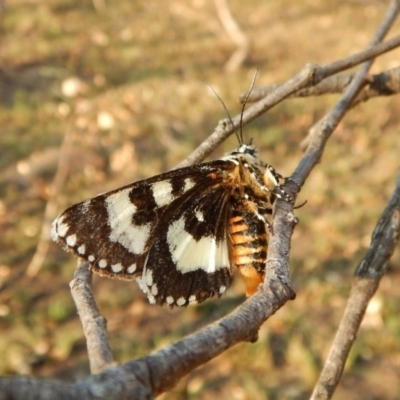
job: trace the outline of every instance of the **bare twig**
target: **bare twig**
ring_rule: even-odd
[[[400,172],[399,172],[395,190],[390,202],[373,233],[371,246],[364,259],[357,269],[349,300],[332,348],[311,398],[314,400],[327,399],[331,398],[340,380],[344,366],[360,325],[369,301],[377,289],[381,277],[398,241],[400,226]],[[390,5],[383,22],[378,29],[371,42],[371,46],[383,39],[389,28],[394,21],[400,9],[399,1],[393,0]],[[373,61],[368,61],[362,65],[346,92],[347,101],[351,101],[351,93],[355,94],[370,66]],[[312,137],[308,149],[312,146]]]
[[[380,96],[389,96],[400,93],[400,67],[397,67],[369,77],[368,76],[369,82],[365,88],[361,91],[353,102],[351,107],[353,107],[372,98]]]
[[[362,51],[339,61],[322,66],[315,74],[315,80],[313,86],[302,89],[292,94],[291,97],[300,97],[320,95],[328,93],[335,93],[342,92],[350,83],[355,74],[345,74],[338,76],[330,76],[329,71],[337,71],[335,73],[342,71],[342,66],[350,65],[353,66],[359,63],[353,64],[357,59],[363,59],[365,56],[365,61],[377,56],[370,57],[371,51],[375,44],[375,54],[378,47],[384,49],[393,45],[399,47],[399,41],[397,36],[377,46],[387,33],[397,17],[399,10],[399,0],[392,0],[383,21],[378,28],[370,45],[369,50]],[[353,102],[353,106],[357,103],[379,95],[390,95],[400,92],[400,68],[398,67],[377,75],[373,75],[369,77],[369,85],[359,95]],[[242,93],[239,98],[242,103],[246,99],[250,102],[256,101],[268,95],[270,91],[274,91],[279,85],[276,84],[252,89],[250,95],[246,92]],[[325,73],[328,78],[319,79],[319,76],[324,75]]]
[[[400,172],[399,170],[395,189],[391,199],[374,229],[370,246],[365,256],[357,268],[355,274],[348,303],[331,349],[312,396],[312,400],[321,399],[330,399],[340,379],[348,356],[355,339],[369,302],[378,288],[380,281],[386,270],[386,266],[398,243],[400,232]]]
[[[350,105],[360,89],[365,83],[365,73],[364,71],[354,79],[340,100],[332,110],[330,113],[325,116],[316,124],[311,129],[308,138],[308,145],[304,155],[291,177],[298,185],[302,186],[308,176],[319,161],[322,156],[326,142],[346,113],[350,109]]]
[[[154,396],[171,388],[185,375],[195,368],[211,359],[239,342],[256,340],[258,330],[262,323],[273,314],[288,300],[294,297],[294,293],[290,288],[280,284],[281,276],[276,275],[268,278],[271,283],[271,289],[258,292],[246,301],[229,315],[196,333],[191,335],[146,357],[110,368],[99,374],[73,385],[63,385],[53,382],[22,378],[10,379],[0,379],[0,393],[12,392],[14,400],[38,398],[39,394],[44,399],[50,398],[73,399],[107,399],[111,398],[126,399],[132,398],[139,399],[150,399]],[[291,218],[280,221],[287,228],[292,229],[295,221]],[[23,384],[31,384],[28,397],[25,391],[20,392],[19,384]],[[287,245],[282,247],[288,249],[289,235],[286,239]],[[46,397],[44,390],[50,391],[51,395]],[[272,256],[281,257],[272,250]]]
[[[361,52],[355,54],[345,59],[321,66],[309,64],[293,78],[287,82],[279,86],[271,93],[247,109],[243,116],[243,126],[244,126],[294,93],[299,90],[316,84],[329,76],[344,70],[355,66],[367,60],[372,59],[378,55],[382,54],[400,46],[400,34],[383,43]],[[220,144],[239,127],[240,115],[233,117],[234,127],[226,120],[221,121],[210,136],[191,154],[176,167],[182,167],[200,162],[205,158]]]
[[[312,80],[315,69],[315,65],[308,64],[294,77],[279,87],[276,91],[247,109],[243,114],[242,122],[244,126],[286,98],[299,89],[306,86]],[[202,143],[198,146],[196,150],[176,167],[182,167],[200,162],[206,157],[231,134],[237,130],[240,124],[241,118],[240,114],[232,118],[233,127],[229,120],[221,120],[212,134]]]
[[[112,352],[108,341],[108,337],[106,327],[106,320],[100,314],[93,296],[91,288],[91,273],[87,263],[83,263],[79,260],[74,278],[70,285],[72,296],[76,305],[82,324],[84,333],[87,341],[88,355],[90,363],[90,369],[93,374],[98,373],[111,366],[113,362]]]
[[[319,66],[316,66],[313,81],[308,83],[307,87],[312,86],[316,86],[321,82],[328,77],[358,65],[366,61],[373,59],[382,54],[400,46],[400,35],[398,35],[382,43],[372,46],[365,50],[354,54],[346,58],[327,64]],[[259,97],[256,87],[254,97],[250,94],[249,101],[253,101]],[[243,101],[247,94],[247,91],[240,94],[240,101]],[[271,90],[277,90],[275,89],[281,85],[271,85]]]
[[[366,76],[368,82],[366,86],[362,89],[352,104],[352,107],[371,98],[381,96],[388,96],[400,93],[400,66],[395,68],[376,74]],[[321,96],[322,95],[343,93],[354,77],[355,73],[346,73],[344,74],[336,75],[326,78],[316,85],[302,89],[292,94],[290,98],[299,97]],[[275,90],[279,85],[275,84],[255,88],[250,95],[250,102],[257,101]],[[246,92],[240,95],[241,102],[243,97]]]
[[[306,178],[322,156],[324,144],[345,114],[349,109],[356,96],[363,86],[367,83],[366,75],[373,61],[369,60],[361,66],[344,94],[331,113],[322,118],[310,131],[308,136],[302,143],[304,148],[307,144],[307,149],[305,155],[296,169],[292,177],[294,181],[301,185],[303,184]],[[399,11],[399,1],[392,0],[384,19],[378,28],[369,46],[371,50],[379,46],[378,42],[383,39],[384,36],[388,31]],[[337,62],[329,65],[341,63]],[[329,67],[327,70],[333,69]]]
[[[26,271],[27,276],[34,277],[39,272],[44,261],[49,247],[49,228],[51,221],[55,218],[57,210],[57,195],[63,186],[68,175],[69,167],[68,168],[71,149],[71,145],[73,138],[73,129],[67,129],[60,147],[59,158],[56,173],[53,180],[50,197],[47,202],[44,213],[40,238],[34,255]]]
[[[236,71],[242,64],[248,56],[249,48],[249,40],[240,27],[234,18],[230,10],[228,5],[227,0],[213,0],[220,20],[222,25],[232,41],[236,44],[237,48],[235,52],[231,56],[225,66],[225,70],[229,72]]]

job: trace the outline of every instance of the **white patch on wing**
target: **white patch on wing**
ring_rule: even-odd
[[[226,286],[222,285],[219,289],[219,293],[222,294],[226,291],[227,287],[226,289]]]
[[[145,283],[141,277],[137,277],[139,278],[136,278],[136,280],[140,288],[144,293],[148,293],[148,287]]]
[[[135,272],[137,267],[136,264],[137,263],[133,264],[129,267],[128,266],[127,271],[130,275],[131,274]]]
[[[183,306],[186,302],[186,301],[184,297],[181,297],[177,299],[176,304],[179,306]]]
[[[76,243],[77,239],[76,234],[72,234],[74,235],[71,235],[66,238],[66,242],[68,246],[73,247],[77,244]]]
[[[172,194],[172,190],[173,190],[172,186],[170,182],[166,180],[157,182],[151,185],[153,197],[158,207],[161,207],[165,205],[170,203],[174,198]]]
[[[77,250],[79,254],[84,255],[86,251],[86,248],[84,244],[80,245],[82,246],[79,246]]]
[[[158,288],[156,284],[153,284],[151,287],[151,293],[153,296],[157,296],[158,292]]]
[[[184,193],[191,189],[191,188],[195,186],[195,182],[190,178],[186,178],[184,181],[184,187],[183,191]]]
[[[232,154],[230,153],[221,158],[221,160],[229,161],[235,164],[235,165],[239,165],[239,160],[238,162],[237,156],[236,154]]]
[[[52,222],[50,232],[50,236],[52,240],[56,242],[58,237],[57,228],[56,229],[57,221],[58,220],[56,220]]]
[[[116,273],[121,272],[123,268],[121,264],[119,263],[111,265],[111,268],[114,273]]]
[[[172,304],[174,303],[174,298],[171,296],[167,296],[166,299],[167,304],[171,305]]]
[[[107,266],[107,261],[103,259],[102,259],[98,262],[98,266],[103,269],[104,268]]]
[[[134,254],[138,254],[142,253],[150,234],[151,230],[150,224],[135,226],[132,223],[132,216],[136,213],[137,208],[131,201],[129,197],[130,188],[116,192],[106,198],[106,204],[108,215],[108,223],[111,229],[109,240],[113,242],[117,242]]]
[[[148,287],[151,287],[153,283],[153,275],[151,270],[145,269],[143,278],[145,279],[145,282]]]
[[[195,215],[197,219],[199,222],[203,222],[204,220],[204,214],[199,210],[198,209],[195,213]]]
[[[52,225],[52,231],[51,235],[53,239],[58,237],[65,237],[66,234],[69,228],[68,224],[64,223],[65,216],[63,215],[62,215],[55,220]]]
[[[148,293],[147,296],[148,299],[150,304],[155,304],[156,302],[155,297],[151,294]]]
[[[264,183],[269,190],[273,190],[274,188],[275,187],[279,185],[275,177],[269,168],[268,167],[265,171],[265,172],[263,177]]]
[[[185,273],[202,269],[208,273],[212,273],[220,269],[229,267],[228,247],[226,241],[217,243],[214,237],[206,236],[197,241],[184,229],[185,225],[184,217],[182,217],[170,225],[167,235],[167,240],[170,252],[177,269],[181,272]]]
[[[93,262],[95,259],[96,258],[92,255],[89,255],[88,260],[89,262]]]

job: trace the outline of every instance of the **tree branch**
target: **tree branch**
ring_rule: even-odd
[[[82,323],[84,334],[87,342],[88,356],[90,364],[90,369],[93,374],[98,373],[113,365],[113,359],[110,345],[109,345],[106,327],[106,319],[101,316],[95,301],[91,288],[91,273],[87,263],[83,263],[78,259],[77,268],[74,275],[74,279],[70,282],[71,293],[78,311],[79,316]]]
[[[336,127],[345,114],[350,108],[357,94],[367,82],[366,77],[372,61],[368,60],[361,67],[346,90],[341,99],[330,113],[324,117],[310,129],[308,137],[303,140],[302,147],[307,147],[306,153],[293,174],[292,179],[300,185],[302,185],[309,174],[321,157],[323,152],[323,148],[327,140],[332,132]],[[383,39],[384,35],[388,32],[389,28],[394,21],[399,12],[400,5],[398,0],[392,0],[389,6],[386,14],[383,20],[372,39],[369,46],[371,50],[372,48],[380,46],[376,43]]]
[[[382,96],[389,96],[400,93],[400,66],[377,74],[370,74],[366,76],[367,82],[366,86],[361,90],[352,104],[352,107],[371,98]],[[297,91],[290,96],[290,98],[318,96],[329,94],[334,94],[343,93],[353,79],[355,75],[354,73],[347,73],[329,77],[323,80],[315,86],[311,86]],[[274,84],[254,88],[251,93],[249,101],[257,101],[275,90],[280,85]],[[246,93],[242,93],[239,98],[243,103],[243,97]]]
[[[400,46],[400,34],[382,43],[343,59],[336,61],[332,63],[320,66],[313,64],[306,65],[297,75],[287,82],[281,85],[276,86],[273,91],[246,110],[243,115],[243,127],[247,124],[299,90],[316,85],[328,76],[333,75],[346,69],[351,68],[361,63]],[[200,162],[205,158],[228,137],[238,129],[241,116],[238,115],[233,118],[233,126],[226,120],[221,120],[211,135],[202,143],[198,146],[196,150],[176,167],[182,167]]]
[[[277,90],[244,111],[243,116],[239,114],[232,119],[233,125],[226,119],[220,121],[212,134],[202,143],[198,146],[198,148],[176,167],[182,167],[194,164],[200,162],[210,154],[214,149],[239,128],[241,117],[243,121],[243,127],[289,96],[294,92],[305,86],[313,79],[313,75],[315,71],[315,66],[311,64],[307,64],[299,73],[285,83],[280,86]]]
[[[356,269],[349,300],[330,352],[313,393],[311,399],[330,399],[340,379],[348,356],[355,339],[369,302],[378,288],[380,281],[386,270],[387,265],[398,243],[400,232],[400,171],[399,169],[395,189],[390,201],[378,222],[373,232],[370,246],[365,256]]]

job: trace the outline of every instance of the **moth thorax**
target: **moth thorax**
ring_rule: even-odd
[[[265,185],[268,189],[272,191],[275,187],[279,185],[279,183],[276,178],[275,176],[269,167],[267,167],[264,174],[263,179]]]

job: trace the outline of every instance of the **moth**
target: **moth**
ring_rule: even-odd
[[[65,211],[53,222],[51,232],[52,239],[74,255],[88,262],[91,270],[103,276],[128,280],[136,280],[151,304],[185,306],[193,302],[199,303],[215,295],[220,297],[232,283],[234,268],[238,270],[245,283],[247,296],[252,295],[264,280],[268,241],[275,198],[293,201],[280,185],[284,178],[271,166],[258,159],[256,147],[241,141],[238,148],[220,159],[177,169],[121,187],[72,206]]]

